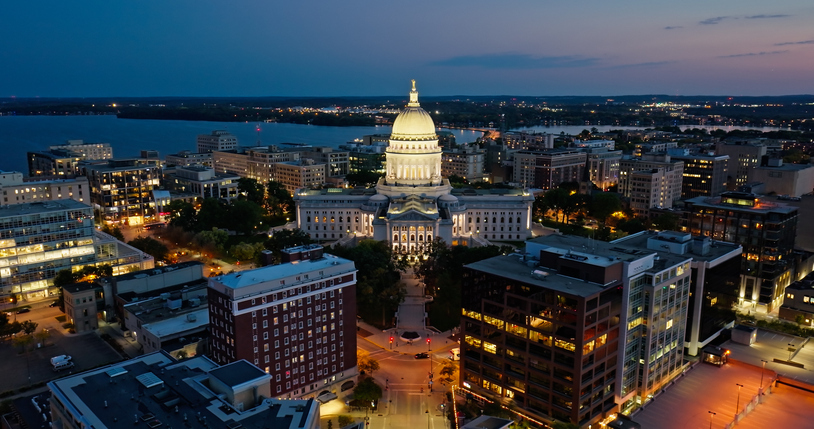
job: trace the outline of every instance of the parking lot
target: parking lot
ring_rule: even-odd
[[[767,361],[765,369],[774,371],[783,376],[814,385],[814,343],[806,343],[806,339],[758,329],[756,342],[750,346],[727,341],[721,347],[731,350],[732,358],[757,366],[762,366],[762,360]],[[791,354],[791,361],[805,366],[801,368],[774,362],[774,359],[787,360]],[[789,352],[790,344],[794,345],[790,347],[795,351]]]
[[[28,313],[18,315],[18,321],[23,319],[19,316],[25,316],[25,320],[31,320],[39,324],[37,331],[47,327],[51,335],[49,339],[38,348],[36,343],[29,345],[27,353],[23,353],[19,347],[15,347],[10,339],[0,340],[0,393],[39,383],[121,360],[121,356],[94,332],[79,334],[68,334],[55,317],[61,314],[57,308],[45,307],[35,309]],[[50,362],[51,357],[64,354],[72,356],[75,367],[55,373]]]

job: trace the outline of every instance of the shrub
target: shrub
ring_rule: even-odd
[[[338,420],[340,428],[343,427],[347,426],[353,423],[355,421],[354,420],[351,416],[347,415],[338,415]]]

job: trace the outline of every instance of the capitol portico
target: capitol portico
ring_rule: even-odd
[[[386,154],[387,168],[385,176],[381,178],[375,188],[361,189],[347,189],[333,188],[316,190],[302,189],[295,194],[298,227],[309,234],[314,240],[338,240],[350,236],[390,241],[395,252],[421,254],[424,246],[438,236],[451,245],[470,245],[487,244],[489,240],[525,240],[531,236],[531,211],[533,197],[521,189],[452,189],[448,180],[441,177],[441,161],[442,153],[431,117],[419,104],[414,80],[409,102],[394,122]]]

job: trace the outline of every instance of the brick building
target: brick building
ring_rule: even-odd
[[[356,359],[356,271],[354,262],[323,253],[320,246],[304,246],[288,250],[284,259],[291,262],[211,278],[209,282],[209,298],[211,351],[212,359],[220,365],[244,359],[270,374],[271,392],[273,396],[291,398],[314,397],[326,390],[336,393],[357,376]]]

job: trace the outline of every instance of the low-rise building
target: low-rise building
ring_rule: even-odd
[[[78,166],[80,162],[86,158],[75,152],[62,149],[56,149],[51,151],[29,152],[27,154],[29,176],[34,177],[40,176],[51,177],[72,177],[78,174]]]
[[[76,177],[44,177],[40,176],[29,178],[24,178],[21,172],[0,172],[0,189],[2,193],[4,205],[17,204],[55,200],[70,199],[90,205],[90,191],[88,179],[82,176]]]
[[[165,157],[165,165],[168,167],[176,166],[203,165],[213,167],[213,156],[211,152],[205,153],[194,153],[190,151],[182,151],[176,154],[170,154]]]
[[[187,166],[180,166],[170,169],[164,169],[165,179],[163,184],[171,190],[184,194],[193,194],[198,198],[204,199],[209,198],[223,199],[228,201],[238,196],[238,182],[240,177],[236,175],[225,173],[216,173],[214,168],[201,165],[191,165]]]
[[[814,325],[814,275],[810,274],[804,278],[789,285],[785,291],[785,298],[783,304],[779,310],[779,318],[794,322],[806,326],[810,326]]]
[[[326,181],[324,164],[316,164],[314,160],[304,158],[299,161],[285,162],[280,162],[273,165],[274,176],[273,180],[280,183],[292,194],[299,189],[321,186]]]
[[[814,192],[814,165],[808,164],[784,164],[782,159],[769,159],[767,165],[754,167],[749,170],[748,178],[750,182],[760,182],[764,184],[764,192],[793,197],[800,197],[805,194]]]
[[[320,413],[318,402],[311,400],[280,400],[271,398],[269,375],[243,360],[221,366],[202,356],[178,361],[165,352],[156,352],[118,363],[69,376],[47,383],[51,393],[50,410],[54,427],[65,429],[113,429],[127,426],[225,428],[263,429],[271,427],[278,428],[319,429]]]

